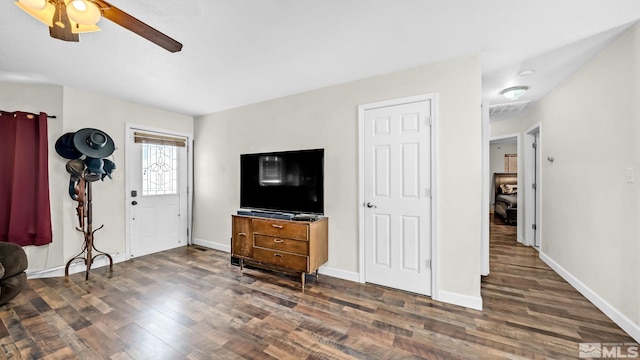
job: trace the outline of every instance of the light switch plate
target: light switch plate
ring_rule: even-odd
[[[627,183],[635,183],[635,171],[634,167],[628,167],[626,170],[626,179]]]

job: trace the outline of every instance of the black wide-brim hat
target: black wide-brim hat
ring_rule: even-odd
[[[77,131],[73,137],[73,143],[76,149],[83,154],[89,157],[96,158],[103,158],[111,155],[115,149],[114,143],[110,136],[101,130],[90,128],[84,128]]]
[[[73,139],[75,133],[66,133],[57,139],[55,145],[55,149],[58,154],[64,158],[71,160],[78,159],[83,155],[80,151],[78,151],[74,145]]]

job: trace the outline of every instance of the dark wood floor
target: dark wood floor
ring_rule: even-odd
[[[86,283],[82,273],[62,278],[30,280],[24,292],[0,310],[0,358],[15,359],[320,359],[496,359],[577,358],[579,342],[635,342],[630,337],[539,260],[535,250],[516,244],[514,226],[492,225],[491,256],[491,275],[482,280],[483,312],[432,301],[428,298],[371,285],[365,285],[322,276],[317,284],[309,276],[307,291],[301,292],[297,277],[250,269],[241,275],[238,268],[230,265],[228,254],[199,247],[183,247],[114,265],[113,274],[104,268],[95,269]]]

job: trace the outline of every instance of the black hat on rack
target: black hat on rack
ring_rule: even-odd
[[[103,158],[111,155],[115,149],[114,143],[110,136],[101,130],[90,128],[84,128],[77,131],[73,137],[73,143],[76,149],[83,154],[89,157],[96,158]]]
[[[106,174],[105,170],[103,168],[104,164],[104,160],[100,158],[96,158],[88,157],[85,159],[85,163],[89,172],[91,173],[102,174]]]
[[[58,138],[55,144],[55,149],[58,154],[64,158],[72,160],[80,158],[83,154],[75,148],[73,140],[75,133],[66,133]]]
[[[115,163],[110,160],[106,159],[104,159],[104,162],[103,169],[105,172],[102,176],[102,181],[107,175],[111,180],[112,178],[112,173],[116,168],[116,167]]]

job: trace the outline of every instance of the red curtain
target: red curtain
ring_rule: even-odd
[[[0,111],[0,241],[15,243],[22,246],[31,245],[44,245],[52,242],[51,219],[49,193],[48,158],[47,114],[42,113],[38,115],[22,112],[8,112]]]

